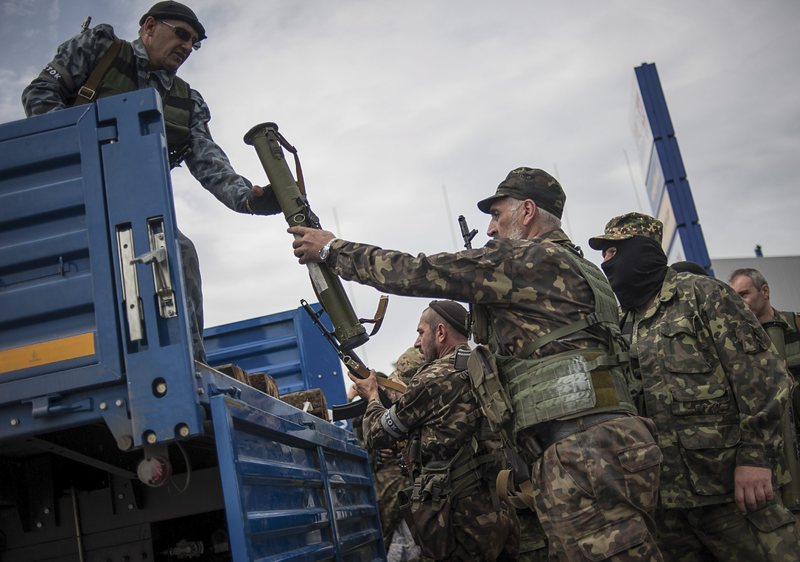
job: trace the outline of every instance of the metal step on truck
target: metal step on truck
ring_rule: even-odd
[[[244,381],[192,360],[160,101],[153,90],[143,90],[0,126],[0,562],[266,561],[299,560],[371,561],[385,558],[368,456],[350,432],[257,389]],[[332,404],[344,400],[340,363],[334,351],[301,317],[302,311],[289,311],[272,319],[257,319],[208,331],[207,345],[212,364],[232,362],[272,374],[284,393],[322,387]]]

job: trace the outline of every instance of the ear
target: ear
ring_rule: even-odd
[[[143,32],[149,35],[153,34],[158,22],[153,16],[148,16],[142,25]]]
[[[436,341],[440,342],[444,342],[447,337],[447,328],[442,323],[438,323],[436,327],[435,338],[436,336]]]
[[[538,208],[535,202],[531,199],[527,199],[523,201],[522,206],[523,215],[522,216],[522,224],[525,226],[529,226],[533,221],[537,212]]]
[[[770,291],[768,283],[765,283],[762,288],[761,291],[766,299],[769,300],[770,295]]]

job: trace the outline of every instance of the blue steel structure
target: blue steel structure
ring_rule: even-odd
[[[162,562],[178,559],[245,562],[256,560],[379,560],[385,557],[368,457],[349,433],[192,360],[160,103],[155,91],[147,90],[102,99],[92,104],[0,126],[0,538],[0,561],[151,560]],[[319,371],[340,369],[338,361],[326,363],[327,343],[316,358]],[[298,341],[296,345],[313,357],[315,342]],[[167,483],[160,487],[144,485],[154,479]]]
[[[670,222],[674,221],[674,227],[684,250],[686,259],[700,264],[712,275],[711,261],[708,253],[675,133],[655,64],[645,63],[635,69],[636,79],[652,137],[649,156],[645,161],[649,163],[648,176],[648,192],[654,215],[658,216],[665,224],[665,237],[671,235]],[[669,254],[669,247],[676,241],[664,239],[665,251]],[[668,197],[663,197],[664,189]]]

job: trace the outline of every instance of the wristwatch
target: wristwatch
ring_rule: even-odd
[[[319,253],[319,257],[322,262],[326,262],[330,255],[331,245],[335,239],[333,239],[328,242],[320,249]]]

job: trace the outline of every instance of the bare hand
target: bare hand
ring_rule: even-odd
[[[325,245],[335,237],[333,233],[324,230],[298,226],[292,226],[286,231],[295,236],[295,240],[293,241],[294,255],[299,258],[300,264],[314,263],[318,263],[322,261],[319,256],[320,251]]]
[[[370,370],[370,374],[368,378],[362,379],[355,377],[352,373],[348,372],[349,378],[353,381],[355,389],[359,396],[366,400],[379,400],[378,387],[376,373],[374,370]]]
[[[381,460],[385,462],[396,458],[397,454],[394,449],[389,448],[379,449],[379,455]]]
[[[734,478],[735,490],[735,502],[740,512],[754,511],[763,506],[774,497],[772,485],[772,472],[769,468],[750,466],[739,466],[735,468]]]

